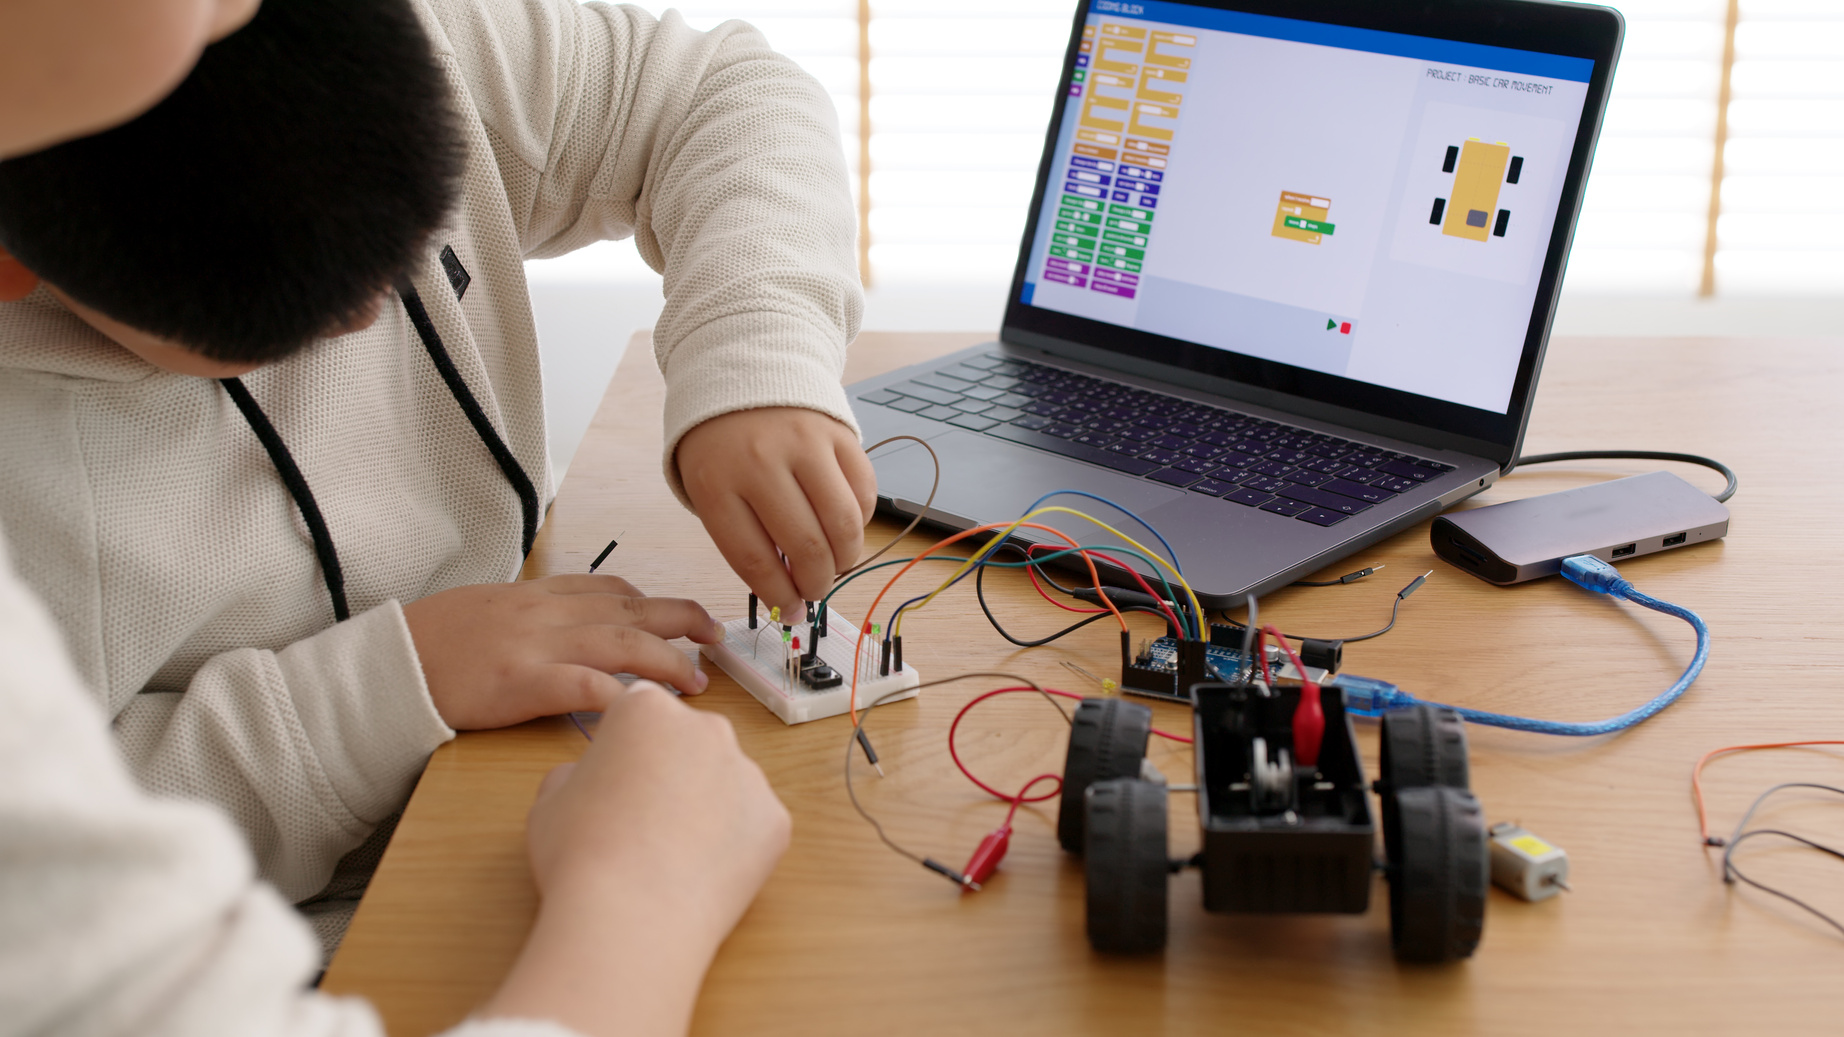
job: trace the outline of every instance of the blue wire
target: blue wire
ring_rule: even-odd
[[[1002,542],[978,557],[976,564],[946,585],[951,587],[983,566],[1010,568],[1025,568],[1089,550],[1131,555],[1147,561],[1163,585],[1169,600],[1176,604],[1175,613],[1182,617],[1190,617],[1169,580],[1160,573],[1158,567],[1137,550],[1125,547],[1068,548],[1019,563],[1002,563],[990,561],[990,557],[1005,546]],[[903,610],[926,599],[930,595],[924,594],[902,603],[893,610],[886,631],[894,629],[898,617]],[[899,562],[890,562],[883,565],[895,564]],[[1193,631],[1194,638],[1200,636]],[[1064,491],[1075,493],[1082,491]]]
[[[1149,532],[1166,550],[1173,569],[1182,576],[1182,567],[1173,548],[1158,530],[1130,509],[1105,497],[1085,491],[1064,489],[1047,492],[1022,511],[1027,515],[1048,500],[1058,495],[1073,495],[1091,499],[1111,507],[1130,518]],[[1163,585],[1169,598],[1176,606],[1175,613],[1188,620],[1188,633],[1193,640],[1202,638],[1203,617],[1190,614],[1189,599],[1177,596],[1170,582],[1161,571],[1159,566],[1147,560],[1150,568]],[[952,586],[984,565],[1005,545],[1001,540],[976,556],[977,562],[947,585]],[[894,628],[897,618],[903,610],[919,602],[929,595],[923,595],[902,603],[893,610],[886,631]],[[1126,548],[1099,547],[1094,550],[1139,555],[1139,552]]]
[[[1130,518],[1149,532],[1165,549],[1173,569],[1182,576],[1183,571],[1176,552],[1158,530],[1132,510],[1110,499],[1090,492],[1070,489],[1061,489],[1046,493],[1024,509],[1023,514],[1028,514],[1053,497],[1061,495],[1070,495],[1088,498],[1109,506]],[[1203,616],[1190,616],[1186,601],[1180,607],[1177,613],[1190,619],[1190,636],[1194,639],[1202,639]],[[1148,564],[1151,569],[1164,580],[1157,565]],[[1165,581],[1167,592],[1171,594],[1170,581]],[[1175,596],[1171,600],[1179,602]],[[994,553],[998,549],[995,544]]]
[[[1564,575],[1587,589],[1627,600],[1654,611],[1680,618],[1690,624],[1696,634],[1696,648],[1691,661],[1681,676],[1666,691],[1631,712],[1597,722],[1566,722],[1537,719],[1427,702],[1384,682],[1368,678],[1340,676],[1333,682],[1346,689],[1350,712],[1374,717],[1388,711],[1421,703],[1452,710],[1470,722],[1528,732],[1561,736],[1588,737],[1613,733],[1630,728],[1659,713],[1680,698],[1701,673],[1709,655],[1711,636],[1707,625],[1694,611],[1641,593],[1616,574],[1612,567],[1588,555],[1565,560]]]
[[[1159,531],[1134,512],[1122,505],[1107,498],[1089,492],[1067,489],[1047,492],[1024,510],[1023,514],[1028,514],[1053,496],[1070,495],[1085,497],[1107,505],[1126,515],[1153,535],[1166,550],[1173,568],[1182,576],[1182,568],[1175,551]]]

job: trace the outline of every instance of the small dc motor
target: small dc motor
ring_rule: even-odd
[[[1568,884],[1569,864],[1566,852],[1513,823],[1499,823],[1490,828],[1490,864],[1492,882],[1526,901],[1539,901],[1571,888]]]

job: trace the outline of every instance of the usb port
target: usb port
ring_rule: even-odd
[[[1687,532],[1680,532],[1680,533],[1664,538],[1661,546],[1668,547],[1680,545],[1685,543],[1687,539]]]
[[[1626,557],[1634,554],[1636,550],[1636,543],[1632,543],[1612,550],[1611,555],[1614,558]]]

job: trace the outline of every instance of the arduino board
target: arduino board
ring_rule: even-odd
[[[857,669],[857,698],[860,708],[916,697],[920,674],[908,665],[892,664],[884,674],[881,642],[828,607],[824,624],[799,623],[785,628],[780,623],[762,622],[752,627],[746,617],[724,623],[724,641],[703,647],[701,651],[786,724],[792,725],[846,713],[850,710],[854,664]]]
[[[1161,637],[1142,646],[1136,657],[1126,658],[1125,640],[1123,644],[1122,690],[1139,696],[1189,703],[1191,685],[1205,681],[1230,681],[1244,668],[1245,658],[1239,648],[1225,642],[1239,642],[1239,629],[1213,625],[1211,642],[1182,641],[1170,636]],[[1301,675],[1281,649],[1271,644],[1264,647],[1270,668],[1277,680],[1298,681]],[[1308,664],[1305,668],[1305,678],[1319,684],[1327,679],[1329,671]]]

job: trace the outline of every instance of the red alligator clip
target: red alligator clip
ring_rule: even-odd
[[[970,888],[977,889],[986,882],[997,869],[1007,852],[1012,828],[1007,824],[991,832],[981,841],[963,869],[963,875]]]

